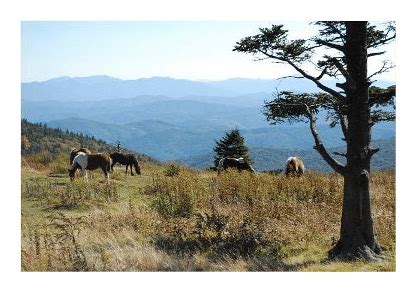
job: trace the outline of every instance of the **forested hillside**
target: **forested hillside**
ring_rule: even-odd
[[[66,154],[70,152],[72,148],[85,147],[95,152],[112,152],[117,150],[116,145],[109,144],[100,139],[96,139],[95,137],[73,132],[68,130],[64,131],[58,128],[55,129],[47,127],[46,124],[38,123],[32,123],[23,118],[21,121],[21,153],[24,157],[35,154],[42,153],[47,153],[53,159],[64,153]],[[122,148],[122,151],[128,151],[133,153],[143,161],[155,161],[151,157],[132,151]]]

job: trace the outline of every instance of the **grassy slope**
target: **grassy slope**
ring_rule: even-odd
[[[47,270],[138,271],[172,270],[187,271],[201,270],[210,271],[246,271],[250,270],[303,271],[395,271],[395,178],[392,172],[375,173],[372,178],[373,212],[377,236],[388,259],[379,263],[356,262],[352,263],[335,262],[325,263],[326,252],[339,233],[342,182],[340,176],[311,173],[300,179],[262,174],[254,177],[249,174],[228,173],[219,177],[214,173],[181,168],[178,176],[165,176],[178,170],[172,166],[142,163],[142,176],[125,176],[122,168],[117,168],[112,177],[112,187],[106,187],[102,174],[97,171],[93,172],[89,184],[84,183],[80,178],[70,183],[63,167],[54,167],[55,174],[48,168],[36,170],[27,165],[22,166],[22,270],[42,271]],[[63,161],[56,164],[68,163]]]

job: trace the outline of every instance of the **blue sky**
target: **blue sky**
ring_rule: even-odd
[[[258,28],[283,23],[289,30],[291,38],[307,37],[314,33],[314,27],[305,22],[257,21],[244,22],[240,21],[177,21],[105,22],[61,22],[46,21],[42,22],[21,22],[21,55],[22,82],[41,81],[63,76],[77,77],[97,75],[106,75],[123,79],[133,79],[160,76],[197,80],[221,80],[235,77],[258,78],[270,79],[293,74],[290,68],[284,65],[277,65],[269,61],[255,62],[253,56],[231,51],[233,47],[241,38],[258,33]],[[384,75],[384,79],[394,80],[394,75],[390,74]]]

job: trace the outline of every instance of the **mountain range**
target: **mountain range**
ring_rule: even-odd
[[[201,163],[202,159],[212,162],[212,150],[216,141],[232,128],[238,127],[257,162],[264,161],[274,153],[287,153],[278,151],[285,149],[289,152],[300,151],[311,151],[313,143],[308,124],[303,123],[270,125],[262,114],[264,101],[272,99],[275,91],[289,90],[297,92],[316,92],[315,86],[306,80],[298,79],[267,80],[235,78],[222,81],[193,81],[159,77],[133,80],[122,80],[105,76],[79,78],[62,77],[42,82],[22,83],[22,117],[34,122],[42,122],[50,126],[86,134],[113,143],[119,139],[123,146],[148,155],[160,160],[175,160],[198,167],[206,167],[210,165],[206,162]],[[344,144],[339,128],[328,128],[324,112],[318,118],[318,128],[327,147],[342,147]],[[391,140],[395,135],[395,123],[381,123],[373,127],[372,137],[376,140]],[[267,163],[259,163],[261,169],[272,169]],[[391,84],[381,80],[378,85],[384,87]]]

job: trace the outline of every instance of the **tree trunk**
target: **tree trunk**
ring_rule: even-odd
[[[367,77],[367,22],[346,22],[346,40],[345,51],[347,70],[350,77],[346,87],[346,95],[348,126],[348,134],[346,138],[347,146],[347,162],[344,175],[344,194],[341,224],[341,233],[339,241],[329,252],[329,257],[333,259],[344,259],[348,260],[357,259],[375,260],[380,257],[381,250],[374,236],[373,223],[371,215],[370,190],[370,163],[372,152],[370,148],[371,134],[370,136],[371,123]]]

